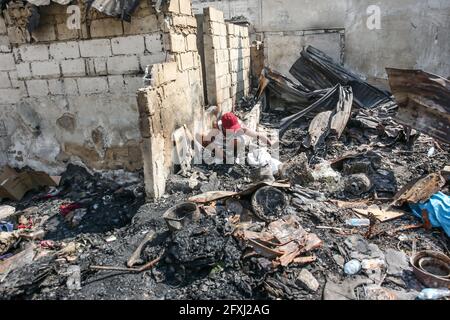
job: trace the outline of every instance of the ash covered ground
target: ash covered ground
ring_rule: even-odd
[[[34,253],[32,258],[11,268],[0,277],[0,296],[4,299],[272,299],[381,299],[385,298],[414,299],[423,287],[413,273],[408,260],[413,251],[436,250],[448,255],[449,239],[441,229],[427,230],[423,228],[402,229],[402,226],[421,225],[421,221],[406,211],[403,217],[375,225],[375,230],[368,234],[368,227],[347,227],[345,220],[356,216],[352,210],[338,206],[336,200],[387,202],[406,184],[425,175],[440,171],[450,162],[449,148],[424,135],[409,136],[380,109],[370,116],[382,122],[383,130],[367,127],[359,111],[355,111],[341,139],[326,141],[316,153],[303,146],[303,140],[308,134],[308,119],[296,123],[280,140],[281,161],[288,163],[285,175],[292,187],[280,189],[288,200],[281,217],[294,217],[306,233],[316,235],[322,242],[321,246],[302,253],[302,257],[314,257],[313,261],[292,261],[284,266],[274,262],[270,256],[250,251],[248,243],[235,235],[236,224],[231,222],[236,215],[225,198],[202,206],[200,218],[187,224],[177,232],[170,231],[163,217],[165,211],[195,195],[210,191],[242,191],[258,179],[258,172],[246,165],[197,166],[184,176],[174,175],[169,178],[167,194],[159,201],[146,203],[142,179],[127,185],[120,185],[114,180],[91,175],[81,167],[69,166],[62,179],[58,194],[46,198],[47,191],[29,193],[21,202],[2,202],[17,208],[13,219],[25,218],[32,221],[32,230],[45,230],[45,237],[33,240],[17,240],[7,252],[15,254],[29,250]],[[154,267],[142,272],[95,270],[91,266],[111,266],[126,268],[126,263],[147,234],[153,231],[156,236],[142,248],[137,266],[159,259]],[[344,264],[353,259],[368,262],[369,266],[351,277],[344,272]],[[273,128],[285,114],[282,110],[263,114],[262,124]],[[260,232],[270,223],[251,216],[250,231]],[[61,215],[61,204],[76,203],[79,214]],[[241,196],[238,200],[243,209],[252,212],[251,196]],[[371,180],[368,187],[361,174]],[[339,159],[353,151],[352,157]],[[448,193],[448,185],[441,190]]]

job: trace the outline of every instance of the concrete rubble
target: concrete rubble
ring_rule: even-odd
[[[273,46],[274,34],[255,41],[257,28],[241,17],[228,18],[226,13],[207,5],[197,14],[202,2],[187,0],[153,1],[107,1],[79,2],[83,16],[79,30],[68,29],[63,19],[68,1],[0,1],[0,195],[0,298],[5,299],[147,299],[376,300],[448,299],[448,291],[435,292],[431,289],[449,288],[450,218],[449,83],[446,78],[420,71],[387,68],[391,87],[381,87],[312,45],[299,46],[288,72],[274,68],[263,45]],[[225,133],[229,129],[235,134],[230,141]]]

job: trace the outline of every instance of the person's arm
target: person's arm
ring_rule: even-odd
[[[269,146],[273,146],[273,142],[265,135],[261,133],[256,132],[246,127],[243,127],[244,133],[248,136],[254,138],[260,139],[261,141]]]

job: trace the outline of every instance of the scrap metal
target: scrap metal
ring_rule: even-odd
[[[394,118],[399,122],[439,140],[445,143],[450,143],[450,81],[443,77],[419,70],[407,70],[387,68],[390,86],[399,107],[399,112]]]

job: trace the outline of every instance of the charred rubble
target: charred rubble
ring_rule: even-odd
[[[398,109],[395,97],[370,85],[314,48],[308,46],[290,71],[298,82],[267,68],[262,73],[260,87],[253,98],[243,99],[238,111],[243,113],[254,108],[258,99],[266,97],[260,125],[268,129],[281,128],[280,146],[281,166],[274,180],[263,180],[250,165],[195,165],[181,175],[172,174],[167,182],[167,192],[161,200],[145,203],[143,184],[139,180],[129,184],[89,173],[80,167],[69,166],[57,187],[50,190],[29,192],[22,200],[3,202],[16,210],[5,219],[17,229],[12,237],[1,237],[0,296],[4,299],[292,299],[384,300],[416,299],[423,288],[430,287],[429,277],[424,279],[416,265],[410,263],[410,258],[420,251],[437,251],[448,257],[450,240],[443,229],[431,227],[426,215],[420,219],[412,215],[408,204],[428,201],[437,192],[448,193],[449,145],[398,123],[395,119]],[[367,221],[362,225],[352,225],[349,221],[356,218]],[[446,278],[435,274],[444,284]]]

